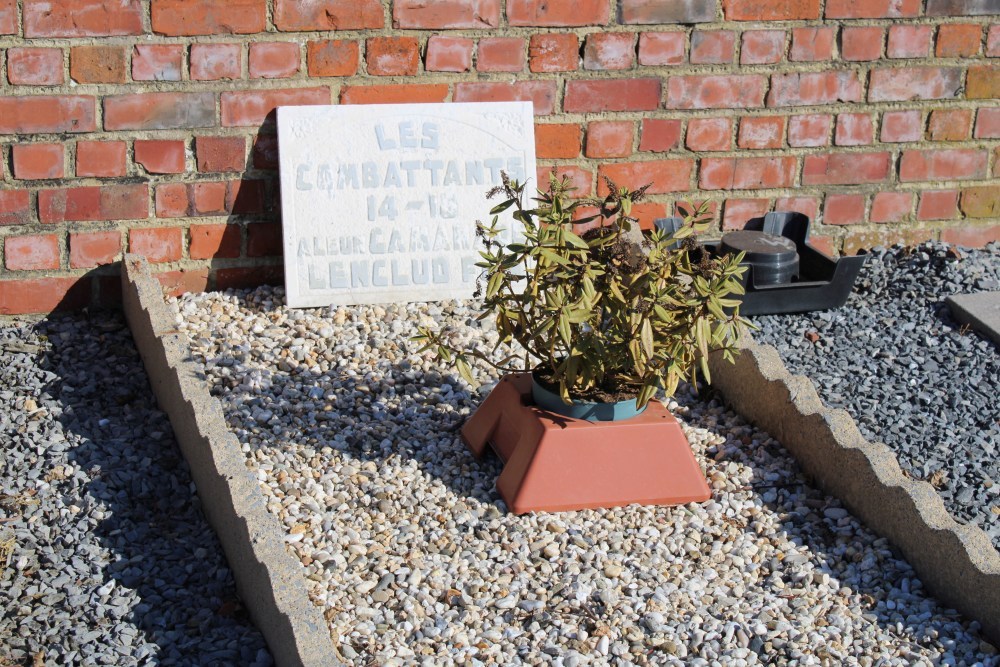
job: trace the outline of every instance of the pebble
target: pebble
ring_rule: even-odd
[[[354,664],[808,664],[891,664],[934,663],[1000,665],[984,648],[977,627],[928,596],[909,564],[831,498],[812,487],[779,443],[729,411],[709,393],[699,396],[687,385],[668,401],[714,491],[710,502],[675,507],[628,507],[557,513],[509,514],[493,486],[502,467],[494,457],[474,460],[457,431],[499,378],[487,364],[473,368],[483,386],[477,391],[408,340],[417,322],[442,327],[456,344],[475,343],[492,350],[497,332],[476,322],[473,303],[459,301],[311,309],[287,309],[280,287],[184,296],[177,300],[179,329],[185,332],[270,508],[287,531],[303,525],[302,540],[285,546],[302,561],[312,599],[321,607],[343,655]],[[386,582],[377,601],[367,582]],[[272,413],[264,424],[253,416],[263,410]]]

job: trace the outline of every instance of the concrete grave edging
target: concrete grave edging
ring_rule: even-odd
[[[319,609],[311,603],[301,565],[285,550],[283,532],[277,520],[268,510],[257,481],[248,469],[237,438],[229,431],[220,403],[213,397],[192,359],[186,337],[177,331],[174,317],[163,298],[161,284],[152,276],[145,258],[127,254],[122,263],[123,302],[125,315],[160,408],[168,415],[180,448],[189,465],[206,517],[218,536],[233,574],[238,592],[256,626],[261,631],[278,666],[299,667],[340,665],[327,625]]]
[[[871,529],[890,540],[905,556],[929,591],[941,601],[981,624],[983,635],[1000,646],[1000,555],[982,528],[957,523],[946,510],[941,498],[929,483],[904,477],[894,453],[885,444],[869,442],[863,437],[852,417],[845,411],[824,406],[812,382],[805,376],[789,374],[775,348],[748,340],[732,365],[716,354],[710,360],[713,387],[719,390],[737,412],[770,434],[791,453],[822,490],[841,499],[845,506]]]

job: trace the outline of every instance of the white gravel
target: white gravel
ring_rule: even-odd
[[[284,308],[281,289],[261,288],[252,292],[188,295],[179,300],[179,325],[189,336],[273,512],[285,526],[289,550],[303,563],[315,603],[322,606],[343,657],[353,664],[497,664],[734,665],[779,664],[824,665],[1000,664],[994,647],[980,639],[977,627],[927,596],[909,565],[884,541],[869,532],[834,500],[811,487],[779,444],[712,400],[684,394],[668,404],[679,418],[714,491],[711,501],[679,507],[640,507],[517,516],[508,513],[492,486],[501,466],[493,457],[477,463],[462,444],[456,431],[481,399],[449,368],[418,355],[407,340],[419,322],[450,326],[456,339],[491,339],[476,328],[468,302],[303,310]]]

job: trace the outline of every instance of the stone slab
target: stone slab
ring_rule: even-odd
[[[519,182],[535,178],[534,120],[531,102],[491,102],[481,103],[411,104],[280,107],[277,111],[286,295],[289,306],[296,307],[472,298],[475,289],[481,245],[475,235],[475,220],[487,221],[490,206],[485,192],[500,183],[502,169]],[[508,230],[517,229],[509,210],[501,215]]]
[[[162,289],[142,256],[125,255],[121,270],[125,314],[160,408],[168,415],[180,448],[188,464],[207,519],[218,536],[233,574],[238,592],[256,626],[261,631],[278,666],[315,667],[341,664],[326,622],[319,609],[310,602],[302,566],[284,549],[284,533],[277,519],[266,509],[266,502],[256,479],[248,470],[238,440],[229,432],[220,403],[210,395],[206,380],[193,361],[186,337],[175,329],[176,312],[171,312],[163,298]]]
[[[983,635],[1000,646],[1000,554],[984,531],[974,525],[959,525],[948,513],[940,497],[929,483],[904,476],[892,451],[885,444],[866,441],[848,412],[826,408],[808,377],[789,374],[776,349],[747,339],[743,341],[735,364],[727,363],[719,354],[711,355],[710,366],[713,387],[720,391],[734,410],[779,440],[823,491],[840,498],[846,507],[873,530],[891,541],[904,555],[928,589],[941,601],[981,624]]]
[[[1000,346],[1000,292],[981,292],[979,293],[954,295],[947,298],[946,302],[956,320],[969,325],[998,346]]]

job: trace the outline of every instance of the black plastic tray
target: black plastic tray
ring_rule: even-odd
[[[790,238],[796,245],[800,262],[798,279],[787,284],[755,286],[752,265],[745,263],[748,269],[744,274],[743,281],[746,292],[740,308],[741,315],[752,315],[800,312],[838,308],[846,303],[861,269],[867,259],[866,255],[832,258],[811,246],[808,241],[810,220],[806,215],[796,212],[770,212],[763,217],[750,220],[745,228]],[[656,219],[655,224],[658,228],[674,231],[684,222],[681,217]],[[709,241],[702,244],[703,248],[712,255],[719,254],[719,241]]]

